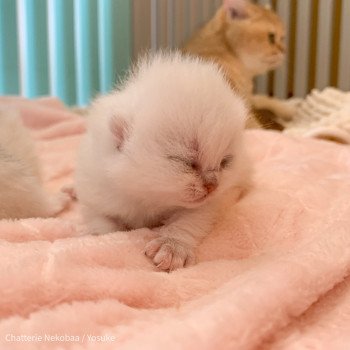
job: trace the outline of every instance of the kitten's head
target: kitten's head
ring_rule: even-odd
[[[180,55],[158,55],[154,58],[142,63],[138,71],[123,91],[109,97],[111,105],[107,119],[111,142],[108,146],[108,169],[106,170],[119,192],[139,201],[167,207],[175,206],[188,208],[197,207],[216,195],[235,185],[239,186],[246,168],[246,160],[242,143],[243,129],[247,111],[242,99],[233,93],[216,65]],[[102,98],[98,104],[104,103]]]
[[[279,66],[284,61],[285,52],[284,35],[285,35],[283,23],[276,13],[265,7],[253,4],[248,0],[223,0],[223,7],[226,21],[225,32],[227,43],[251,72],[255,75],[262,74]]]

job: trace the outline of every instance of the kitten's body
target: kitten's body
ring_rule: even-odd
[[[253,4],[246,0],[224,0],[223,5],[209,22],[195,34],[185,46],[184,51],[218,63],[223,68],[232,88],[239,92],[258,109],[269,109],[277,115],[283,118],[290,118],[291,111],[277,100],[266,96],[253,95],[253,79],[258,75],[263,74],[278,67],[283,62],[285,49],[284,42],[284,31],[283,24],[278,16],[272,11],[261,6]]]
[[[82,144],[78,163],[76,187],[78,198],[82,205],[82,211],[90,233],[103,233],[143,227],[153,228],[157,227],[160,237],[147,245],[146,253],[162,270],[171,270],[193,262],[193,250],[198,243],[210,230],[216,219],[220,200],[226,191],[232,188],[238,192],[249,183],[249,163],[244,151],[242,133],[247,112],[242,100],[232,92],[216,65],[175,55],[159,55],[148,61],[143,61],[135,75],[131,77],[123,89],[97,100],[91,109],[88,131]]]
[[[32,217],[47,217],[53,215],[62,210],[69,201],[69,197],[65,194],[61,194],[56,197],[49,197],[43,189],[41,183],[37,159],[34,150],[34,146],[29,134],[22,124],[18,116],[13,111],[7,110],[0,110],[0,219],[16,219]]]

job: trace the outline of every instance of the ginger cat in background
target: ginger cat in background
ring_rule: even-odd
[[[217,62],[223,69],[232,87],[244,96],[251,104],[253,108],[269,110],[278,117],[290,120],[292,112],[284,103],[277,99],[261,95],[253,95],[253,78],[276,68],[281,65],[285,57],[284,32],[284,26],[278,15],[268,8],[254,4],[247,0],[224,0],[222,5],[211,20],[196,33],[183,48],[184,52],[196,55]],[[248,121],[247,127],[262,127],[255,116]]]

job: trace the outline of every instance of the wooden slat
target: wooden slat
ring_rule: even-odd
[[[135,62],[140,53],[143,53],[151,47],[151,0],[132,0],[132,28],[133,38],[132,42],[133,46],[132,57]]]
[[[212,17],[214,12],[213,9],[213,1],[211,0],[203,0],[202,11],[203,21],[201,22],[206,22]]]
[[[74,37],[73,6],[73,2],[68,2],[52,0],[48,0],[48,29],[49,57],[50,89],[50,94],[58,97],[68,104],[76,104],[76,99],[75,73],[74,52]]]
[[[191,7],[192,5],[191,0],[186,0],[184,3],[184,31],[185,29],[184,36],[184,41],[186,41],[191,35],[192,34],[191,29]]]
[[[339,56],[340,58],[340,41],[341,19],[341,10],[342,0],[334,0],[333,6],[332,29],[332,44],[330,49],[332,53],[331,58],[330,81],[330,86],[337,86],[338,84]]]
[[[214,1],[216,8],[220,7],[222,3],[222,0],[214,0]]]
[[[47,37],[47,31],[46,0],[17,0],[19,42],[20,70],[21,94],[27,97],[33,97],[48,94],[49,90],[48,78]]]
[[[318,23],[319,19],[318,15],[319,9],[319,0],[313,0],[312,3],[310,23],[310,45],[309,72],[308,87],[308,91],[311,91],[315,85],[316,81],[316,73],[317,58],[317,54],[318,32],[317,34],[318,27]]]
[[[175,22],[176,20],[174,16],[175,14],[175,0],[167,0],[167,46],[171,48],[175,47],[174,46],[175,34]]]
[[[151,47],[152,51],[156,51],[158,47],[158,32],[159,28],[158,15],[158,1],[156,0],[150,0],[151,16]]]
[[[310,52],[309,53],[310,43],[310,36],[304,34],[310,32],[311,0],[304,0],[298,3],[297,14],[296,32],[295,65],[296,69],[294,71],[294,96],[299,97],[305,97],[308,91],[309,62]]]
[[[157,48],[167,48],[168,44],[167,39],[167,31],[168,27],[167,14],[167,5],[168,5],[167,1],[162,0],[162,1],[157,0],[157,24],[158,22],[157,31]]]
[[[188,0],[176,0],[175,4],[174,15],[174,31],[175,31],[174,35],[175,47],[181,47],[184,43],[187,34],[186,31],[186,20],[187,22],[186,13],[186,1]]]
[[[99,88],[98,69],[98,53],[97,16],[97,2],[90,0],[74,0],[75,42],[76,53],[75,57],[77,97],[77,103],[82,106],[87,105],[93,96],[97,93]]]
[[[350,24],[350,0],[343,0],[342,7],[341,31],[340,36],[340,57],[339,62],[338,81],[339,87],[344,90],[350,91],[350,46],[349,42]]]
[[[205,21],[204,14],[204,10],[203,6],[204,4],[202,0],[188,0],[189,4],[189,29],[188,36],[192,35],[203,25]]]
[[[113,17],[113,0],[100,0],[98,3],[98,30],[99,52],[99,77],[100,91],[104,93],[110,90],[112,85],[114,84],[114,66],[113,68],[114,60],[114,46],[115,44],[113,32],[113,24],[115,20]]]
[[[115,81],[119,79],[123,79],[130,65],[132,58],[132,48],[133,44],[131,19],[132,13],[132,9],[130,0],[113,0],[114,17],[114,24],[113,29],[114,33],[113,40],[115,41],[114,50],[115,48],[114,56],[115,60],[113,63],[113,67],[115,67],[115,71],[113,77]]]
[[[18,32],[17,31],[17,17],[16,12],[17,10],[16,1],[10,0],[0,0],[0,94],[18,94],[19,92],[18,56],[17,39]]]
[[[317,54],[316,82],[316,88],[323,89],[330,84],[329,76],[330,77],[331,52],[330,50],[331,46],[332,24],[332,17],[333,1],[329,0],[320,0],[319,7],[318,35]]]
[[[295,61],[296,51],[295,53],[296,47],[296,34],[297,14],[297,10],[298,4],[297,0],[291,0],[290,9],[290,21],[289,19],[290,27],[289,37],[288,56],[289,56],[288,61],[288,76],[287,93],[287,97],[291,97],[294,93],[293,88],[294,90],[294,81]]]

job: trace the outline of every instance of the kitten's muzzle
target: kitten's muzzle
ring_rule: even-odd
[[[201,182],[197,183],[198,184],[193,184],[188,188],[189,192],[190,199],[186,200],[187,201],[191,203],[200,203],[204,201],[209,195],[217,189],[218,185],[218,181],[216,175],[214,171],[208,171],[201,174],[200,173]]]

